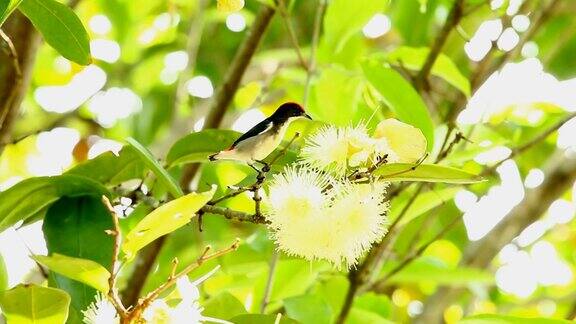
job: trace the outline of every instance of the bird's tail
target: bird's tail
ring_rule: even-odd
[[[224,159],[233,159],[234,152],[231,150],[223,150],[225,151],[221,151],[208,156],[208,157],[210,161],[214,161]]]

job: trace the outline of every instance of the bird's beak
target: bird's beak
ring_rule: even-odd
[[[309,115],[305,113],[304,116],[304,117],[308,119],[313,120]]]

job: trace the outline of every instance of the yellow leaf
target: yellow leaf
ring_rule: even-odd
[[[198,210],[204,206],[213,196],[217,186],[213,186],[212,190],[201,193],[191,193],[167,203],[156,209],[146,216],[126,235],[125,240],[122,246],[122,250],[126,255],[126,259],[131,260],[139,250],[156,239],[162,236],[172,232],[188,223]]]
[[[399,163],[414,163],[424,156],[425,152],[426,152],[427,142],[421,130],[408,124],[404,123],[392,118],[390,118],[379,123],[374,133],[374,138],[385,138],[387,141],[391,149],[397,154]]]
[[[104,267],[95,261],[84,259],[71,257],[55,253],[51,256],[45,256],[37,255],[33,257],[33,259],[55,272],[88,285],[102,292],[107,292],[109,289],[108,279],[111,274]]]
[[[217,3],[217,7],[218,11],[229,13],[234,12],[241,10],[244,6],[244,0],[218,0]]]

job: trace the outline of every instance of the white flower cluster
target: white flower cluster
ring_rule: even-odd
[[[291,255],[303,257],[309,260],[321,259],[329,261],[339,269],[343,264],[346,268],[352,267],[374,242],[379,241],[386,233],[388,203],[384,199],[387,183],[378,180],[367,183],[353,182],[347,178],[348,171],[368,168],[385,156],[387,162],[415,162],[424,155],[426,148],[426,140],[419,129],[392,119],[387,119],[379,124],[373,135],[369,136],[365,126],[342,128],[326,127],[310,137],[301,153],[302,160],[294,167],[288,167],[284,173],[275,175],[270,184],[266,212],[273,238],[280,249]]]

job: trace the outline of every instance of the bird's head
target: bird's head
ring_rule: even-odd
[[[288,102],[281,105],[274,113],[271,117],[275,122],[280,122],[280,123],[295,119],[301,117],[305,118],[312,119],[304,110],[301,105],[293,102]]]

